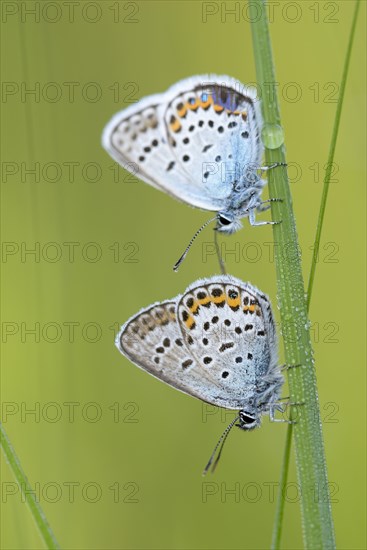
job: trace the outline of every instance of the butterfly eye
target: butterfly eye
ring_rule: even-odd
[[[221,225],[226,226],[231,224],[233,220],[230,219],[222,215],[219,215],[218,217],[218,221]]]
[[[248,425],[253,424],[255,421],[256,423],[256,418],[253,414],[245,412],[246,411],[241,411],[240,413],[240,417],[241,425],[245,426]]]

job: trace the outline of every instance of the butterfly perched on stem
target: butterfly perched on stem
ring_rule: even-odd
[[[216,406],[239,411],[238,418],[240,429],[249,430],[260,426],[262,414],[269,413],[274,420],[274,410],[281,410],[279,398],[284,380],[278,366],[276,333],[271,306],[268,297],[252,285],[230,276],[222,275],[196,281],[186,289],[184,293],[173,299],[154,304],[142,310],[123,325],[116,338],[116,345],[120,352],[137,366],[176,389]]]
[[[259,174],[259,169],[265,170],[274,166],[260,168],[264,149],[261,140],[262,121],[259,102],[253,89],[228,76],[201,75],[188,78],[177,83],[163,93],[146,97],[116,114],[104,128],[102,145],[119,164],[145,182],[194,207],[216,212],[216,230],[230,234],[241,228],[241,218],[248,217],[251,225],[261,225],[278,222],[256,221],[255,213],[269,208],[268,201],[261,201],[261,195],[265,182]]]

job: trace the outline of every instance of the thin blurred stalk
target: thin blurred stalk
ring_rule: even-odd
[[[305,548],[311,549],[322,548],[328,549],[335,548],[335,542],[321,424],[316,381],[308,318],[297,233],[292,206],[292,201],[286,169],[279,167],[269,171],[269,191],[271,197],[280,198],[284,202],[272,202],[272,218],[282,222],[274,227],[275,258],[278,287],[278,295],[286,363],[296,367],[288,369],[288,378],[291,401],[304,405],[291,407],[291,419],[298,419],[293,429],[295,442],[297,470],[299,485],[304,543]],[[276,82],[265,2],[261,0],[253,0],[249,2],[257,77],[262,93],[262,107],[264,122],[262,136],[265,146],[265,157],[267,165],[286,162],[276,87]],[[277,148],[266,148],[271,141],[276,143]]]
[[[274,522],[271,545],[271,550],[278,550],[280,546],[282,531],[285,503],[285,499],[284,497],[287,483],[290,459],[290,455],[293,431],[293,425],[289,424],[287,429],[281,471],[277,499]]]
[[[0,424],[1,446],[7,461],[13,473],[22,493],[24,498],[28,505],[34,520],[38,528],[46,549],[59,549],[60,547],[53,533],[45,515],[40,505],[37,501],[36,496],[24,472],[17,456],[1,423]]]
[[[323,224],[334,157],[345,91],[352,49],[354,39],[360,4],[360,0],[356,0],[354,8],[354,13],[351,26],[341,82],[334,123],[327,164],[325,174],[321,202],[315,239],[313,256],[311,266],[308,285],[307,300],[307,309],[309,313],[314,280],[320,245],[321,236]],[[279,487],[271,548],[274,550],[280,549],[280,545],[283,521],[285,501],[284,497],[287,481],[289,466],[292,435],[292,430],[293,426],[290,424],[287,431]]]
[[[320,242],[330,181],[338,133],[348,73],[357,20],[360,6],[360,0],[356,0],[354,8],[354,14],[351,27],[344,65],[340,88],[335,117],[328,158],[323,185],[323,190],[320,207],[318,222],[316,231],[314,248],[309,279],[307,298],[307,304],[309,309],[310,304],[314,280],[320,246]]]

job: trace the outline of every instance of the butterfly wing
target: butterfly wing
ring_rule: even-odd
[[[116,161],[144,181],[193,206],[208,210],[218,211],[226,207],[235,182],[247,163],[259,163],[263,151],[260,140],[261,120],[259,105],[254,95],[241,84],[228,76],[204,75],[186,79],[172,86],[166,93],[147,97],[115,115],[105,128],[102,140],[103,146]]]
[[[103,131],[102,144],[109,154],[124,168],[137,177],[156,188],[160,189],[177,198],[184,200],[185,194],[190,183],[186,172],[176,165],[173,174],[170,167],[174,161],[172,149],[172,144],[168,142],[168,138],[164,124],[162,110],[165,104],[165,93],[147,97],[116,114],[109,122]],[[204,202],[197,205],[205,207],[205,197],[201,197]]]
[[[228,200],[233,190],[233,185],[238,183],[246,177],[246,169],[249,165],[258,167],[263,153],[263,148],[260,137],[262,122],[259,102],[249,88],[229,76],[201,75],[180,82],[172,87],[167,93],[167,107],[164,115],[165,123],[177,164],[189,174],[196,174],[200,179],[200,188],[209,196],[223,201]]]
[[[203,399],[207,382],[205,375],[200,368],[198,369],[192,356],[187,346],[184,342],[176,318],[176,301],[168,301],[155,304],[141,311],[125,323],[116,338],[116,345],[120,352],[135,364],[155,377],[183,392],[198,398]]]
[[[195,360],[197,367],[203,370],[210,379],[208,386],[210,401],[227,408],[242,408],[246,402],[254,398],[263,386],[263,382],[277,369],[277,357],[275,329],[270,304],[267,297],[251,285],[229,276],[219,276],[197,282],[190,286],[178,302],[177,315],[183,339],[190,347],[190,351]],[[219,384],[220,392],[216,389]]]

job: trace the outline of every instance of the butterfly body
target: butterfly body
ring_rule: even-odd
[[[154,304],[142,310],[123,325],[116,339],[116,344],[119,351],[139,367],[175,388],[208,403],[228,409],[239,410],[240,428],[251,429],[260,425],[261,415],[276,407],[284,379],[277,366],[277,347],[275,329],[270,302],[257,288],[234,277],[222,275],[196,281],[182,294],[171,300]]]
[[[241,227],[240,219],[249,215],[253,224],[253,213],[260,206],[262,189],[265,183],[257,173],[263,154],[263,146],[260,138],[262,123],[259,101],[253,91],[230,76],[200,75],[180,81],[164,93],[147,97],[116,114],[104,129],[102,143],[110,155],[122,166],[147,183],[194,207],[217,212],[217,227],[221,232],[232,233]]]

